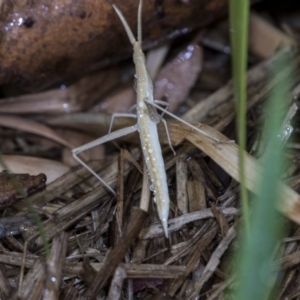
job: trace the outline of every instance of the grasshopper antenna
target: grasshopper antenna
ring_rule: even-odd
[[[123,25],[125,30],[132,45],[136,42],[136,40],[129,26],[122,13],[114,3],[113,5],[112,5],[114,9],[119,17]]]
[[[137,27],[138,35],[138,41],[141,45],[142,43],[142,20],[141,22],[142,15],[141,17],[142,13],[142,0],[140,0],[138,10],[138,29]]]

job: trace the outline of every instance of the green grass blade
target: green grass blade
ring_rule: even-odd
[[[243,214],[243,220],[246,233],[249,231],[250,222],[249,221],[249,206],[245,181],[245,162],[243,153],[246,146],[246,113],[247,111],[246,106],[247,70],[247,62],[248,40],[249,0],[230,0],[229,4],[230,18],[230,30],[232,58],[232,62],[233,80],[235,96],[236,110],[237,117],[236,121],[237,127],[237,132],[239,147],[239,163],[240,185],[241,190],[240,194],[241,198]]]
[[[234,299],[253,300],[266,300],[270,294],[270,283],[275,277],[273,265],[273,255],[277,244],[283,232],[283,228],[282,219],[275,207],[280,199],[280,193],[278,183],[283,163],[282,142],[278,136],[283,121],[282,106],[286,98],[290,85],[289,78],[278,83],[266,105],[266,109],[269,119],[267,120],[265,129],[266,135],[269,139],[265,153],[263,162],[264,166],[263,173],[257,182],[258,190],[258,196],[254,198],[251,225],[248,237],[244,236],[242,240],[241,258],[238,262],[238,272],[236,278],[238,281],[238,287]],[[286,68],[287,61],[279,63],[275,70],[279,74],[282,69]]]

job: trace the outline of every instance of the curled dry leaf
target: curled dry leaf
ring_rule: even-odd
[[[135,103],[136,95],[133,86],[127,88],[122,90],[115,94],[106,98],[98,104],[91,110],[94,112],[105,112],[111,114],[116,112],[121,113],[128,113],[128,111]]]
[[[68,97],[68,89],[56,89],[41,93],[27,94],[23,95],[14,97],[9,97],[1,100],[0,111],[1,113],[24,114],[49,113],[69,112],[78,111],[80,107],[79,103],[76,103],[72,97]]]
[[[69,167],[59,162],[50,160],[33,157],[20,156],[16,155],[2,155],[1,157],[5,164],[12,173],[28,173],[32,175],[37,175],[40,173],[45,173],[47,177],[47,182],[50,183],[70,170]],[[1,164],[0,166],[0,171],[6,170]]]
[[[0,120],[0,126],[2,126],[12,128],[19,130],[24,131],[42,136],[50,139],[70,149],[74,148],[75,147],[62,138],[54,131],[45,125],[28,119],[18,117],[1,115]]]
[[[201,47],[197,45],[195,41],[185,47],[174,59],[169,62],[162,68],[154,82],[154,99],[165,99],[170,103],[169,110],[174,112],[186,98],[198,77],[201,70],[202,70],[203,58],[203,51]]]
[[[69,87],[63,85],[58,89],[51,90],[44,92],[24,95],[2,99],[0,103],[0,113],[27,114],[39,114],[44,113],[49,114],[66,113],[70,113],[83,110],[87,107],[89,107],[104,94],[117,84],[120,80],[120,71],[116,68],[111,68],[109,69],[83,78]]]
[[[111,120],[111,115],[104,113],[78,113],[76,114],[61,115],[54,117],[48,117],[45,121],[48,125],[55,126],[65,127],[67,128],[74,129],[94,135],[98,137],[108,134],[109,127]],[[131,118],[115,118],[114,123],[113,130],[116,130],[125,127],[134,125],[137,122]]]

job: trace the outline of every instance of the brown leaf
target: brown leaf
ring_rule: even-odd
[[[0,121],[0,125],[6,127],[17,129],[22,131],[26,131],[32,133],[48,138],[56,142],[61,144],[70,149],[74,148],[74,146],[69,143],[58,135],[55,131],[45,125],[32,120],[27,119],[18,117],[1,115]]]
[[[16,0],[14,1],[3,1],[1,12],[0,29],[0,55],[2,59],[0,69],[0,84],[15,82],[24,86],[39,89],[79,77],[123,58],[132,56],[132,49],[122,26],[111,5],[114,1],[124,14],[131,28],[136,28],[136,13],[138,4],[137,0],[121,1],[96,0],[86,1],[41,0],[31,1]],[[154,2],[144,0],[143,11],[144,47],[162,40],[184,34],[194,28],[203,26],[220,16],[225,11],[228,1],[221,0],[176,1],[169,0]]]
[[[166,100],[170,103],[169,110],[174,112],[186,98],[194,84],[199,74],[202,69],[203,57],[203,53],[202,48],[195,44],[196,43],[191,43],[184,48],[175,58],[164,66],[158,75],[156,80],[154,82],[154,99],[161,100]]]

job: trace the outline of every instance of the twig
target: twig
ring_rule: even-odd
[[[112,275],[118,265],[124,257],[129,247],[134,239],[135,239],[142,228],[147,216],[146,212],[138,208],[133,208],[131,214],[129,222],[123,235],[120,239],[119,243],[109,252],[102,267],[98,273],[92,285],[88,289],[85,294],[86,297],[91,297],[91,299],[95,299],[100,290],[104,287],[108,280]]]

